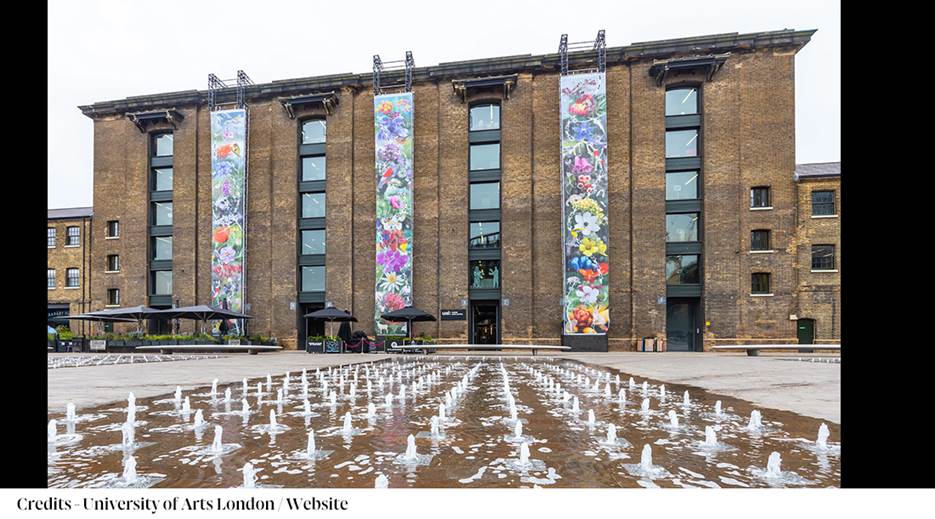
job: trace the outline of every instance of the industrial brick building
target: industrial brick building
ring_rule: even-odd
[[[51,323],[60,323],[55,319],[70,315],[76,315],[90,310],[90,288],[93,275],[91,243],[92,221],[93,212],[91,207],[49,209],[47,216],[47,294],[48,317]],[[68,323],[74,332],[80,332],[84,329],[81,322]]]
[[[249,113],[245,151],[246,170],[243,235],[235,238],[244,252],[244,312],[254,316],[247,333],[275,336],[288,347],[302,347],[307,324],[300,316],[328,303],[354,313],[357,327],[374,334],[375,288],[400,281],[377,279],[374,236],[382,180],[376,168],[374,90],[390,91],[406,82],[412,95],[411,234],[402,250],[411,254],[410,302],[441,317],[438,322],[418,323],[414,329],[448,343],[568,343],[583,349],[634,350],[642,337],[666,337],[669,350],[698,350],[738,342],[796,342],[798,320],[813,318],[819,340],[839,337],[840,303],[828,315],[823,287],[839,284],[838,273],[812,272],[810,256],[797,232],[831,245],[833,218],[819,224],[807,217],[811,185],[834,180],[796,177],[794,57],[815,31],[783,30],[749,34],[724,34],[541,55],[523,55],[447,63],[384,72],[375,86],[373,73],[300,78],[234,88],[149,95],[79,107],[94,123],[94,206],[91,310],[104,308],[116,293],[121,305],[180,306],[212,303],[212,242],[235,240],[212,225],[212,108],[243,104]],[[606,279],[606,304],[572,324],[591,333],[603,323],[608,332],[577,342],[567,331],[566,252],[560,81],[571,74],[597,70],[606,75],[604,144],[606,173],[606,239],[585,252],[606,258],[581,273]],[[119,272],[104,272],[112,256],[119,257]],[[588,298],[593,287],[581,282],[579,296]],[[590,166],[574,163],[575,173],[588,173]],[[590,111],[593,98],[574,101]],[[119,239],[107,236],[113,225],[119,226]],[[579,184],[589,186],[590,175],[582,175]]]

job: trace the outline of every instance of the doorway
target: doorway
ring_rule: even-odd
[[[499,344],[500,336],[499,334],[500,304],[498,300],[492,301],[471,301],[470,344]]]
[[[668,300],[666,311],[666,351],[700,351],[700,346],[699,303],[698,299],[677,299],[673,298]]]
[[[305,349],[308,337],[321,336],[325,335],[325,321],[304,318],[303,316],[307,314],[324,308],[324,303],[302,303],[300,306],[300,311],[298,315],[298,319],[299,323],[298,327],[299,343],[301,349]]]
[[[797,321],[797,336],[799,344],[814,344],[814,339],[815,335],[814,331],[815,320],[810,318],[799,318]]]

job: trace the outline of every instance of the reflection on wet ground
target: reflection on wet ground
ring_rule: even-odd
[[[127,403],[83,409],[72,419],[57,414],[55,433],[50,429],[48,487],[233,487],[245,485],[243,466],[250,462],[257,487],[373,487],[381,474],[391,487],[697,487],[840,486],[839,426],[829,423],[827,439],[817,439],[821,421],[784,411],[754,408],[750,403],[688,387],[638,379],[612,369],[550,358],[431,356],[268,376],[264,375],[227,386],[198,388],[177,398],[172,394],[134,401],[134,427],[127,427]]]

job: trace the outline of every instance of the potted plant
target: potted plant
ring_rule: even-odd
[[[342,351],[342,345],[343,341],[337,336],[330,335],[332,336],[325,336],[324,341],[325,353],[337,353]]]

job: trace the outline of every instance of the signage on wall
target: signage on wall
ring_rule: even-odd
[[[509,298],[503,298],[502,301],[503,306],[510,306],[510,302]]]
[[[445,321],[448,320],[466,320],[466,311],[463,309],[442,309],[441,312],[441,320]]]

